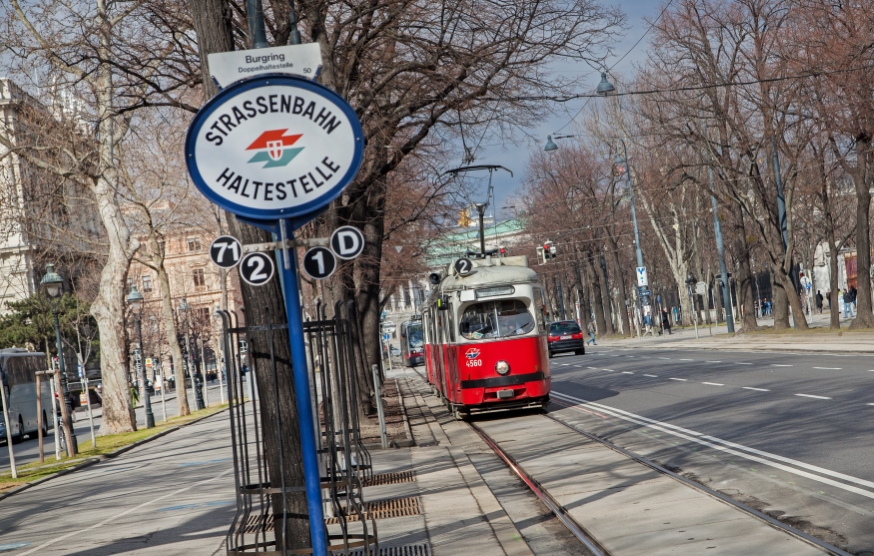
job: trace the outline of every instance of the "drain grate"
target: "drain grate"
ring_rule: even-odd
[[[432,556],[430,544],[420,544],[416,545],[408,545],[396,547],[380,547],[378,554],[380,556]],[[353,551],[348,552],[348,556],[378,556],[370,551],[363,549],[358,549]],[[340,552],[334,552],[335,556],[346,553]]]
[[[411,482],[414,480],[414,471],[408,470],[410,471],[386,473],[373,476],[364,480],[363,487],[397,484]]]
[[[366,519],[382,519],[406,516],[421,515],[421,507],[417,496],[410,497],[391,499],[368,502],[364,504],[363,512]],[[360,520],[358,514],[344,516],[347,522],[352,522]],[[335,524],[339,523],[339,517],[326,518],[326,524]]]

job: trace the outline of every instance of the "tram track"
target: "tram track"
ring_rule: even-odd
[[[752,516],[778,530],[836,556],[853,556],[852,554],[797,529],[703,485],[676,473],[644,457],[609,442],[547,413],[541,416],[573,431],[586,439],[596,442],[655,471],[703,493],[748,515]],[[587,531],[583,525],[574,520],[565,507],[558,503],[547,490],[525,471],[523,467],[477,424],[469,421],[470,426],[495,453],[553,513],[571,533],[585,545],[593,554],[609,556],[609,552]],[[558,405],[569,407],[566,403],[559,403]]]

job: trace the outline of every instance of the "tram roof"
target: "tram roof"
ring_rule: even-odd
[[[453,290],[478,287],[495,284],[512,284],[536,282],[538,278],[534,270],[526,266],[501,264],[501,259],[496,259],[491,266],[486,266],[484,261],[474,260],[474,272],[466,276],[451,274],[445,277],[439,286],[444,290]]]

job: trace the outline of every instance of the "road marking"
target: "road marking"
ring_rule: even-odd
[[[771,390],[767,389],[751,387],[743,387],[741,388],[755,391],[769,392]]]
[[[562,366],[569,366],[569,364],[559,364]]]
[[[868,498],[874,499],[874,494],[870,491],[856,487],[765,459],[752,454],[756,454],[840,479],[860,485],[874,488],[874,482],[847,475],[767,452],[762,451],[686,429],[667,423],[657,421],[608,406],[573,397],[553,390],[553,394],[567,402],[583,403],[593,409],[597,408],[610,416],[633,422],[648,427],[658,429],[685,439],[725,452],[742,457],[839,488],[862,495]],[[748,454],[724,446],[728,446],[749,452]],[[570,406],[575,409],[584,410],[575,406]],[[715,443],[726,445],[721,446]]]
[[[669,360],[672,358],[662,357],[658,357],[660,359],[665,360]]]
[[[634,374],[634,372],[627,371],[623,371],[622,374]]]
[[[840,370],[843,368],[837,368],[819,367],[813,367],[813,369],[828,370]]]
[[[868,403],[865,405],[874,406],[874,403]]]
[[[720,363],[723,361],[704,361],[707,363]]]
[[[0,545],[0,552],[4,552],[9,551],[28,546],[32,543],[28,542],[15,542],[17,543],[12,543]]]
[[[598,370],[597,368],[593,367],[587,367],[588,369],[593,370]]]
[[[657,375],[645,374],[643,376],[656,378],[658,377]],[[873,405],[874,405],[874,404],[870,404]]]
[[[233,469],[229,469],[208,479],[190,485],[163,495],[122,512],[117,513],[102,521],[77,531],[73,531],[61,536],[54,537],[53,539],[19,555],[24,556],[41,552],[44,549],[63,540],[76,536],[81,536],[88,531],[102,527],[117,519],[134,512],[149,505],[162,500],[173,497],[181,493],[204,484],[217,480],[233,472]]]
[[[693,361],[693,359],[690,359],[682,358],[678,360],[685,361]]]
[[[602,370],[610,372],[614,372],[614,370],[610,369],[605,369],[607,368],[603,369]]]
[[[790,367],[794,365],[789,364],[771,364],[771,366],[784,367]]]
[[[724,384],[718,383],[706,382],[702,382],[702,384],[718,386],[724,386]]]
[[[687,381],[687,379],[677,378],[669,378],[670,380],[681,381]]]
[[[734,364],[743,365],[752,365],[752,363],[744,362],[734,362]]]
[[[815,395],[799,394],[794,394],[797,396],[810,398],[817,399],[821,399],[828,400],[832,399],[831,397],[827,397]]]

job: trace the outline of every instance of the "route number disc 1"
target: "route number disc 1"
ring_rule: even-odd
[[[231,236],[220,236],[213,241],[210,247],[210,258],[213,263],[221,268],[232,268],[238,264],[242,257],[242,247],[240,242],[235,238]]]
[[[272,256],[262,252],[253,252],[245,255],[240,262],[239,272],[242,279],[247,283],[253,286],[260,286],[265,284],[272,278],[275,273],[275,264]]]
[[[320,280],[325,279],[331,276],[337,267],[337,261],[332,251],[325,247],[318,246],[310,249],[306,252],[303,258],[303,270],[311,278]]]
[[[333,252],[338,258],[345,260],[350,260],[355,258],[360,255],[363,250],[365,242],[363,234],[359,229],[353,226],[342,226],[333,232],[330,239],[330,245]]]
[[[454,267],[458,274],[462,276],[466,276],[470,273],[473,268],[473,265],[470,259],[466,258],[459,258],[455,263]]]

